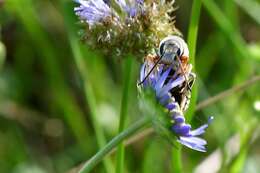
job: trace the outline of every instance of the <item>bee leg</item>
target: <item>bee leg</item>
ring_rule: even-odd
[[[196,77],[197,76],[193,73],[189,73],[188,80],[185,87],[183,88],[182,93],[182,99],[180,105],[181,109],[184,111],[186,111],[188,108],[190,102],[191,94],[191,89],[195,81]]]
[[[181,110],[184,112],[186,111],[188,107],[190,102],[191,94],[189,91],[185,91],[187,92],[183,94],[182,99],[180,105]]]
[[[188,89],[191,93],[191,88],[192,88],[196,78],[196,74],[194,73],[189,73],[188,82]]]

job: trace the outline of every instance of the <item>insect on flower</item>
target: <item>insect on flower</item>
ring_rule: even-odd
[[[155,64],[154,65],[147,74],[144,78],[138,85],[140,85],[145,82],[149,75],[151,74],[158,64],[163,64],[168,67],[171,67],[174,74],[171,78],[173,79],[180,75],[180,76],[184,76],[185,80],[184,85],[172,91],[174,95],[175,95],[179,98],[180,102],[180,106],[184,112],[188,108],[190,97],[190,95],[191,89],[195,80],[196,76],[195,74],[191,72],[192,66],[192,65],[188,63],[189,59],[189,52],[188,47],[184,40],[181,37],[177,36],[168,36],[161,41],[159,45],[159,52],[156,51],[156,55],[149,55],[145,57],[146,60],[151,61]]]
[[[154,66],[147,75],[144,79],[144,80],[139,83],[139,85],[143,83],[151,73],[158,64],[162,64],[171,65],[174,70],[179,74],[181,73],[185,78],[185,79],[188,85],[189,82],[188,77],[185,75],[190,72],[192,67],[191,64],[188,64],[189,56],[189,52],[188,47],[184,40],[181,37],[177,36],[168,36],[161,41],[159,47],[159,52],[155,51],[157,55],[153,56],[149,56],[145,57],[151,59],[155,62]],[[190,77],[194,77],[196,76],[192,76]]]
[[[210,116],[209,122],[205,124],[196,129],[192,129],[191,125],[186,122],[184,114],[188,107],[190,99],[192,86],[195,80],[196,75],[191,72],[192,68],[192,65],[188,63],[189,57],[189,53],[187,45],[182,38],[175,36],[169,36],[162,40],[159,46],[159,52],[155,55],[148,54],[145,58],[145,60],[140,73],[140,81],[138,86],[142,89],[150,88],[154,91],[156,96],[156,100],[169,112],[169,119],[165,119],[172,125],[167,125],[167,123],[160,123],[160,121],[154,121],[156,126],[163,127],[164,125],[156,125],[158,124],[166,124],[165,128],[169,130],[176,137],[178,142],[192,149],[203,152],[206,152],[206,140],[200,137],[205,131],[212,119]]]

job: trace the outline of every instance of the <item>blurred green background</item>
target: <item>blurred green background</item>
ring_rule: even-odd
[[[78,20],[72,10],[77,4],[68,0],[0,0],[0,169],[0,173],[55,173],[72,172],[73,168],[89,158],[98,151],[97,138],[93,129],[99,129],[99,139],[104,142],[110,139],[117,134],[119,120],[123,80],[125,71],[124,63],[109,57],[102,57],[97,50],[90,50],[80,42],[79,32],[80,26]],[[255,76],[260,74],[260,0],[227,0],[223,1],[203,0],[200,19],[196,55],[196,72],[198,76],[197,82],[199,89],[198,102],[202,101],[244,82]],[[260,172],[260,140],[259,136],[260,102],[260,82],[258,81],[248,87],[222,99],[214,105],[210,105],[195,114],[192,123],[195,128],[205,122],[209,115],[213,115],[216,119],[205,134],[205,138],[208,142],[208,153],[201,153],[183,148],[183,172],[237,172],[256,173]],[[171,145],[158,135],[154,134],[140,139],[126,149],[125,172],[147,173],[172,172],[171,153]],[[133,62],[130,84],[129,112],[127,118],[127,126],[142,116],[138,109],[136,83],[142,58],[137,56],[138,61]],[[192,3],[188,0],[176,0],[176,26],[183,34],[186,40]],[[92,172],[105,172],[103,165],[99,164]],[[111,155],[112,166],[115,162],[115,154]]]

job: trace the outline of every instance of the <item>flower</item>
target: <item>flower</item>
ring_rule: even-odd
[[[151,88],[155,92],[156,98],[161,105],[168,111],[170,115],[168,120],[171,121],[170,127],[166,127],[177,137],[177,141],[183,145],[192,149],[202,152],[206,152],[205,146],[207,143],[203,138],[197,137],[204,133],[210,122],[210,121],[206,124],[205,124],[194,130],[192,130],[191,125],[185,122],[184,111],[180,106],[182,100],[178,100],[176,93],[173,93],[173,90],[177,91],[184,86],[185,79],[183,75],[177,74],[170,65],[158,64],[147,78],[145,79],[146,75],[148,74],[155,64],[152,60],[146,59],[141,69],[140,74],[140,81],[143,81],[140,88],[144,89]]]
[[[74,9],[75,14],[80,18],[82,28],[80,33],[82,41],[84,41],[91,50],[98,50],[106,57],[123,58],[130,54],[134,55],[134,57],[141,58],[155,46],[153,45],[157,45],[159,40],[165,36],[179,33],[174,24],[173,17],[168,14],[173,11],[173,5],[174,0],[160,1],[129,0],[128,0],[73,0],[78,4]]]
[[[136,16],[137,16],[137,14],[141,12],[142,14],[143,12],[143,8],[144,0],[137,0],[133,1],[133,0],[128,3],[128,4],[124,1],[126,0],[116,0],[117,3],[121,8],[128,16],[132,18]]]
[[[77,0],[75,1],[81,5],[79,7],[75,7],[74,10],[77,16],[83,21],[84,21],[90,25],[88,26],[92,26],[96,24],[101,23],[107,19],[112,19],[113,22],[117,23],[120,18],[118,14],[115,9],[111,6],[111,4],[110,0]],[[143,4],[144,4],[143,0],[139,0],[131,1],[128,3],[125,2],[125,0],[116,0],[116,2],[121,9],[128,17],[133,18],[137,16],[143,9]]]
[[[203,125],[198,128],[194,130],[191,130],[191,125],[186,123],[185,124],[185,119],[183,113],[181,112],[177,112],[177,111],[172,109],[172,116],[173,124],[171,128],[172,131],[178,136],[178,140],[177,141],[183,145],[192,149],[195,150],[202,152],[206,152],[206,150],[205,145],[207,144],[206,140],[202,139],[203,138],[197,137],[205,133],[205,130],[208,126],[211,121],[210,120],[214,118],[210,117],[208,123]]]
[[[112,11],[110,7],[108,5],[109,2],[108,1],[98,0],[87,0],[89,1],[81,0],[77,0],[75,1],[81,5],[79,7],[75,7],[74,10],[77,16],[79,16],[81,20],[87,22],[90,26],[94,26],[93,25],[101,22],[107,18],[112,16]]]

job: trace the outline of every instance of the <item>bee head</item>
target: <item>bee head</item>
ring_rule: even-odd
[[[177,36],[169,36],[165,38],[160,42],[159,49],[159,55],[161,56],[165,56],[165,60],[166,59],[170,60],[175,61],[175,60],[177,56],[180,57],[182,56],[189,57],[189,52],[188,47],[184,40],[181,37]]]

